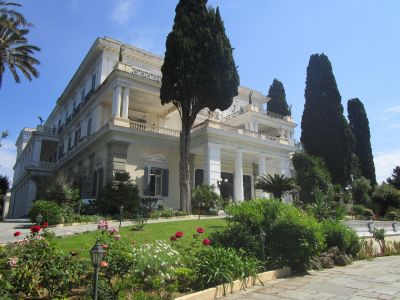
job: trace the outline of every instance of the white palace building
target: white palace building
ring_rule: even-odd
[[[73,172],[80,176],[82,198],[95,198],[100,188],[111,179],[115,171],[127,171],[138,186],[141,196],[156,198],[168,208],[179,208],[179,148],[180,120],[178,111],[172,104],[162,105],[159,96],[163,58],[133,46],[125,45],[122,60],[120,53],[122,43],[110,38],[98,38],[93,45],[63,92],[45,123],[35,128],[23,128],[16,143],[17,149],[11,200],[8,217],[14,218],[26,216],[36,196],[36,177],[41,176],[56,176]],[[290,156],[294,151],[294,129],[296,125],[291,117],[279,115],[266,111],[266,102],[270,100],[260,92],[240,86],[238,96],[234,98],[232,106],[226,112],[202,110],[193,126],[190,150],[191,183],[193,187],[203,183],[215,186],[217,191],[224,197],[232,197],[235,202],[266,195],[253,188],[258,175],[266,173],[272,174],[276,173],[291,176],[292,170]]]

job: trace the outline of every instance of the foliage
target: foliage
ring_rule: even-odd
[[[49,299],[62,298],[66,297],[72,289],[86,285],[88,279],[85,274],[88,267],[86,262],[73,255],[66,255],[60,250],[56,248],[54,242],[48,238],[52,235],[43,234],[39,233],[32,233],[28,239],[22,242],[7,245],[5,251],[0,258],[0,284],[3,295],[6,294],[14,299],[36,297]]]
[[[6,176],[0,175],[0,195],[3,194],[5,194],[10,188],[10,181],[8,177]]]
[[[353,201],[356,204],[362,204],[364,205],[368,203],[370,198],[369,194],[372,189],[371,187],[370,180],[364,177],[362,177],[355,179],[351,184],[351,189],[352,193]]]
[[[195,282],[196,279],[194,270],[190,268],[186,267],[179,267],[174,270],[174,275],[176,278],[177,282],[179,291],[182,292],[186,292],[190,291]]]
[[[387,179],[387,183],[391,185],[397,189],[400,190],[400,166],[396,166],[393,170],[392,176]]]
[[[256,278],[261,268],[261,263],[252,257],[246,256],[244,252],[235,250],[231,248],[211,247],[202,247],[201,249],[193,254],[189,263],[189,267],[196,273],[194,285],[197,288],[203,289],[221,284],[232,283],[234,280],[239,279],[245,284],[244,279],[249,276]]]
[[[284,175],[274,174],[273,176],[269,174],[264,174],[259,177],[255,185],[256,189],[260,189],[266,192],[273,193],[275,199],[282,199],[282,197],[298,189],[297,185],[295,183],[294,179],[287,177]]]
[[[377,241],[379,245],[381,250],[381,254],[384,255],[386,246],[385,243],[385,231],[383,228],[379,229],[378,228],[374,228],[372,233],[374,238],[376,242]]]
[[[133,225],[133,230],[137,231],[144,230],[145,225],[147,224],[148,218],[140,214],[137,214],[133,220],[132,219]]]
[[[374,213],[373,210],[369,209],[364,209],[363,215],[368,219],[370,219],[374,217]]]
[[[81,203],[81,199],[79,194],[79,190],[74,188],[63,178],[60,178],[50,185],[46,191],[45,200],[53,201],[61,205],[69,206],[70,207],[77,211],[79,210]]]
[[[102,188],[96,201],[99,208],[102,213],[115,214],[119,213],[119,208],[122,204],[124,208],[124,212],[134,214],[138,213],[140,204],[140,200],[139,193],[137,186],[133,184],[131,179],[129,173],[125,172],[115,172],[112,182],[108,183]]]
[[[189,212],[180,211],[178,210],[167,209],[163,210],[160,210],[154,211],[149,214],[149,218],[168,218],[180,216],[186,216],[190,214]]]
[[[320,190],[324,193],[327,193],[330,185],[331,185],[331,177],[325,165],[324,161],[320,158],[309,155],[303,152],[296,152],[292,159],[293,164],[296,171],[296,182],[300,189],[299,193],[300,199],[304,204],[308,204],[314,202],[315,198],[312,193],[316,190]]]
[[[354,206],[353,204],[352,210],[354,213],[355,214],[360,216],[364,215],[364,212],[366,208],[365,206],[359,204],[355,204]]]
[[[0,147],[2,146],[1,141],[6,138],[7,138],[9,134],[8,131],[9,130],[2,130],[4,131],[0,131]]]
[[[286,96],[284,87],[281,81],[274,79],[272,84],[269,89],[268,96],[271,100],[267,102],[267,110],[281,115],[284,116],[289,116],[291,115],[291,111],[286,101]]]
[[[315,202],[308,205],[307,207],[311,214],[319,221],[325,220],[330,218],[331,216],[331,209],[326,197],[321,191],[317,190],[314,192]]]
[[[358,237],[356,231],[352,230],[345,225],[339,222],[329,220],[325,220],[327,221],[322,222],[322,229],[324,233],[326,242],[326,248],[328,249],[332,247],[337,246],[341,251],[354,256],[360,251],[361,245]]]
[[[369,122],[363,103],[357,98],[348,100],[347,107],[348,114],[349,124],[351,131],[354,136],[355,140],[355,144],[354,153],[358,158],[362,176],[368,179],[373,186],[377,184],[375,170],[370,139],[370,133]]]
[[[380,215],[383,216],[385,215],[390,205],[391,206],[398,208],[400,208],[400,191],[396,189],[392,186],[388,184],[383,183],[383,184],[376,186],[374,191],[372,195],[372,198],[374,202],[379,204],[380,206]]]
[[[40,51],[39,47],[32,45],[30,45],[27,36],[30,33],[26,22],[23,21],[22,15],[18,13],[19,17],[12,16],[5,14],[0,14],[0,36],[2,37],[2,41],[0,45],[0,87],[1,87],[3,76],[7,66],[14,78],[15,82],[20,83],[20,76],[17,71],[17,68],[30,82],[34,76],[36,78],[40,75],[35,66],[41,63],[33,57],[34,51]],[[4,7],[0,6],[1,12],[4,12]],[[0,5],[4,5],[4,2],[0,2]]]
[[[161,104],[172,103],[177,107],[181,118],[182,128],[180,138],[180,200],[181,210],[191,211],[188,161],[189,157],[190,134],[192,126],[198,113],[204,108],[225,110],[232,104],[233,99],[238,93],[239,77],[233,57],[232,50],[229,40],[225,33],[225,29],[218,8],[215,10],[207,6],[207,0],[181,0],[176,6],[174,23],[172,31],[168,34],[164,62],[161,69],[162,75],[162,82],[160,92]]]
[[[235,242],[228,242],[228,246],[237,247],[250,253],[254,253],[262,229],[265,233],[266,242],[265,247],[267,259],[267,265],[270,267],[280,267],[289,265],[295,269],[303,269],[310,257],[316,255],[322,250],[324,243],[324,239],[321,228],[314,218],[306,214],[292,205],[284,204],[276,200],[256,199],[255,200],[238,204],[230,205],[226,211],[229,216],[230,225],[233,229],[226,229],[223,234],[213,234],[212,237],[217,239],[216,242],[224,246],[224,233],[228,236],[232,234],[232,230],[238,229],[245,231],[237,234],[242,236],[245,235],[253,236],[245,239],[241,244],[239,239]],[[260,250],[258,250],[258,258],[261,256]],[[245,241],[249,241],[248,245]]]
[[[399,216],[397,212],[395,211],[391,211],[387,214],[390,221],[391,220],[397,220],[397,219]]]
[[[203,184],[205,185],[200,185],[195,188],[192,194],[192,209],[194,213],[199,212],[197,213],[203,212],[207,214],[215,214],[217,211],[217,205],[221,202],[220,197],[215,191],[215,186],[211,185],[211,186]]]
[[[305,94],[305,103],[301,126],[302,131],[301,136],[301,141],[307,154],[320,157],[324,160],[331,175],[333,183],[337,183],[344,187],[349,183],[352,174],[353,158],[354,139],[349,126],[343,114],[343,108],[341,102],[341,98],[332,69],[331,63],[326,55],[322,54],[311,55],[307,69],[307,74]]]
[[[48,222],[49,225],[59,224],[64,222],[64,220],[63,213],[61,208],[57,203],[49,201],[42,200],[38,200],[34,202],[32,207],[29,212],[29,216],[32,221],[32,222],[36,222],[37,215],[41,214],[43,218],[41,222]]]

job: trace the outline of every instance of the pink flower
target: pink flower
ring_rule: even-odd
[[[109,231],[110,234],[118,233],[120,231],[118,229],[114,227],[110,227],[108,231]]]
[[[175,237],[177,238],[181,238],[184,234],[183,232],[179,231],[175,233]]]
[[[196,229],[197,233],[201,234],[205,232],[205,230],[203,228],[199,227]]]
[[[108,263],[105,261],[101,261],[100,263],[100,267],[104,268],[108,267]]]
[[[170,241],[176,241],[177,239],[178,238],[174,235],[170,237]]]
[[[39,235],[35,235],[34,238],[40,240],[44,240],[45,238],[43,236]]]
[[[42,224],[42,228],[47,228],[48,226],[48,222],[47,221]]]
[[[120,240],[121,239],[121,235],[115,235],[114,238],[116,240]]]
[[[16,266],[18,262],[18,258],[16,257],[11,257],[13,258],[9,258],[8,263],[8,264],[11,268]]]
[[[21,235],[21,232],[20,231],[16,231],[14,234],[14,237],[17,237]]]
[[[212,243],[213,242],[209,239],[207,238],[203,240],[202,243],[202,244],[206,246],[210,246]]]
[[[108,230],[108,221],[104,220],[101,220],[98,224],[98,230]]]
[[[102,244],[101,247],[105,250],[109,248],[110,247],[106,244]]]

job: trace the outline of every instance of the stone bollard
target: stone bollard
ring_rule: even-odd
[[[397,228],[398,226],[397,222],[393,222],[392,225],[394,233],[395,232],[397,232]]]
[[[373,227],[374,223],[371,219],[370,221],[368,221],[367,225],[370,233],[372,233],[374,228]]]

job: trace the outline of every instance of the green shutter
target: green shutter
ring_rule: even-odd
[[[149,169],[148,167],[144,167],[144,171],[143,184],[143,194],[144,196],[148,196],[150,195],[149,186],[148,178],[149,173]]]
[[[169,177],[169,170],[167,169],[162,169],[162,197],[168,197],[168,193]]]

